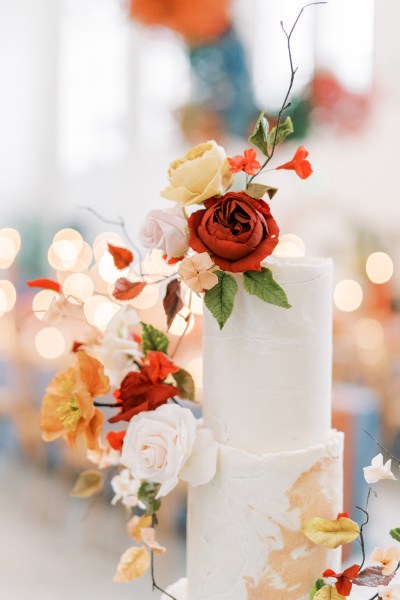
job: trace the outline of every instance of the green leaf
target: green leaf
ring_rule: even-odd
[[[265,116],[265,112],[261,112],[261,113],[256,123],[254,130],[252,134],[248,139],[250,143],[260,149],[264,155],[269,156],[268,149],[268,144],[267,140],[268,136],[269,124]]]
[[[172,374],[173,379],[174,378],[178,388],[180,398],[186,400],[195,401],[195,384],[192,375],[186,370],[181,368],[178,372]]]
[[[275,146],[283,142],[286,137],[294,132],[293,122],[289,116],[283,122],[279,124],[278,130],[276,134],[276,126],[269,132],[267,140],[268,146],[273,146],[275,142]],[[275,141],[275,134],[277,139]]]
[[[166,354],[169,344],[169,340],[167,336],[162,332],[151,325],[147,323],[141,322],[143,328],[142,337],[142,350],[145,355],[149,351],[157,351],[162,352]]]
[[[138,500],[144,504],[146,508],[146,515],[152,515],[158,511],[161,505],[161,500],[155,498],[160,488],[160,485],[154,482],[144,481],[141,485],[138,491]]]
[[[314,584],[310,592],[310,598],[313,599],[317,592],[321,589],[326,585],[324,580],[322,579],[318,579]]]
[[[73,497],[82,498],[88,498],[92,496],[101,490],[103,486],[104,480],[104,474],[96,470],[89,469],[84,471],[80,473],[76,481],[71,490],[69,495]]]
[[[258,297],[265,302],[285,308],[291,308],[287,298],[286,293],[283,289],[274,279],[270,269],[262,267],[261,271],[248,271],[244,273],[243,281],[245,291],[250,294]]]
[[[391,537],[397,541],[400,542],[400,528],[395,528],[391,529],[389,533],[390,533]]]
[[[256,183],[252,183],[247,186],[246,193],[251,197],[256,199],[260,199],[267,193],[270,199],[274,197],[278,190],[279,189],[271,186]]]
[[[207,307],[218,322],[220,329],[222,329],[232,312],[234,304],[234,299],[238,290],[238,284],[232,275],[220,270],[214,271],[218,278],[218,283],[212,288],[205,292],[204,300]]]

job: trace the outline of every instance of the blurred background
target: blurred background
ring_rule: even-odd
[[[123,229],[117,223],[121,216],[132,240],[148,210],[168,206],[159,191],[165,187],[168,164],[195,144],[214,137],[232,155],[242,152],[260,110],[265,110],[272,123],[285,96],[290,74],[286,44],[279,22],[290,27],[303,3],[296,0],[136,0],[0,0],[0,529],[4,542],[0,548],[0,591],[9,600],[65,600],[84,592],[87,598],[156,598],[147,576],[137,582],[120,586],[110,582],[120,555],[129,544],[123,510],[111,507],[109,494],[87,502],[67,496],[77,473],[89,465],[82,453],[73,454],[64,444],[43,445],[38,426],[40,400],[53,373],[65,365],[73,341],[78,338],[87,321],[103,331],[119,307],[110,293],[118,275],[106,250],[107,243],[126,245]],[[357,518],[356,503],[364,507],[367,489],[361,471],[380,450],[365,430],[400,459],[400,186],[397,143],[400,137],[400,49],[398,0],[331,0],[327,5],[308,8],[295,32],[292,47],[297,72],[290,110],[296,132],[277,151],[276,165],[288,161],[302,142],[309,149],[314,175],[304,183],[282,171],[265,174],[262,180],[281,189],[272,206],[282,234],[278,252],[288,256],[315,255],[332,256],[335,263],[334,318],[334,424],[346,432],[346,509]],[[185,489],[169,497],[163,510],[160,539],[169,549],[157,562],[160,584],[166,585],[185,573],[184,527]],[[382,534],[399,522],[397,482],[383,482],[371,502],[370,546],[389,542]],[[42,319],[56,293],[27,289],[26,280],[46,276],[58,279],[65,292],[85,300],[84,310],[72,302],[63,318],[52,322]],[[179,350],[178,362],[194,374],[201,391],[201,306],[194,306],[190,327]],[[141,317],[162,321],[156,286],[148,286],[145,293],[131,302]],[[185,308],[171,326],[171,339],[176,343],[185,325]]]

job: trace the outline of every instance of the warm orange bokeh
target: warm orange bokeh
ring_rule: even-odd
[[[198,0],[194,3],[187,0],[131,0],[130,11],[132,17],[146,25],[161,25],[174,30],[181,34],[189,44],[194,46],[212,42],[222,34],[230,27],[231,21],[229,12],[230,0]]]
[[[98,360],[81,351],[76,354],[76,362],[69,368],[55,377],[49,385],[43,399],[40,422],[42,436],[45,441],[52,441],[64,435],[70,445],[74,446],[78,435],[83,434],[89,449],[94,450],[98,449],[98,440],[104,418],[103,413],[94,407],[94,398],[108,394],[110,387],[108,378],[104,373],[104,368]]]

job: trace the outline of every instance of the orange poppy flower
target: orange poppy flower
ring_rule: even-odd
[[[304,146],[300,146],[297,150],[292,160],[276,168],[276,170],[283,169],[290,170],[294,170],[300,178],[305,179],[311,175],[313,171],[310,162],[306,159],[309,153]]]
[[[50,382],[43,400],[40,421],[40,426],[42,430],[42,436],[45,441],[52,441],[64,435],[71,447],[75,446],[77,436],[83,434],[86,440],[87,447],[92,450],[98,449],[98,440],[104,418],[103,414],[94,406],[94,397],[106,395],[110,388],[109,379],[104,373],[103,365],[96,359],[81,351],[76,354],[76,361],[74,365],[58,375]]]

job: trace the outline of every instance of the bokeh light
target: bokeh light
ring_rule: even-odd
[[[365,318],[358,321],[355,326],[355,331],[357,343],[359,347],[365,350],[375,350],[383,346],[384,338],[384,332],[382,324],[377,320],[369,318]]]
[[[108,243],[117,246],[122,247],[126,247],[126,243],[120,235],[114,232],[103,232],[96,237],[92,245],[94,257],[96,261],[100,261],[105,252],[108,252]]]
[[[106,250],[103,255],[100,259],[98,263],[98,272],[101,277],[105,282],[110,283],[115,283],[118,278],[125,277],[130,273],[128,268],[121,270],[116,268],[114,262],[112,255]]]
[[[363,292],[359,283],[353,280],[347,279],[339,282],[336,286],[334,292],[334,301],[337,308],[342,311],[347,312],[355,311],[361,305],[363,298]]]
[[[185,306],[176,316],[173,321],[169,329],[169,334],[176,336],[181,336],[185,331],[187,324],[187,319],[190,311]],[[190,333],[194,326],[195,318],[192,312],[188,320],[189,323],[186,332],[186,334]]]
[[[35,346],[38,353],[45,359],[54,359],[59,357],[64,353],[66,345],[64,337],[60,330],[54,327],[45,327],[36,334],[35,341]]]
[[[59,294],[51,290],[45,290],[38,291],[34,297],[32,303],[32,308],[35,315],[38,319],[42,320],[50,306],[54,298],[59,298]]]
[[[159,286],[156,284],[148,284],[143,290],[137,297],[130,301],[131,305],[138,309],[144,310],[152,307],[158,302],[159,298]]]
[[[188,308],[190,303],[190,308],[193,313],[197,315],[203,315],[203,300],[201,296],[194,292],[193,292],[188,288],[185,293],[184,298],[184,303]]]
[[[373,252],[368,258],[366,262],[366,271],[369,278],[372,282],[377,284],[381,284],[385,283],[390,280],[393,274],[393,262],[390,256],[383,252]]]
[[[6,269],[10,267],[14,261],[19,251],[21,244],[21,239],[19,234],[17,230],[10,228],[4,228],[0,230],[0,269]]]
[[[92,279],[87,274],[81,273],[71,273],[65,280],[63,286],[63,291],[68,300],[73,303],[78,304],[82,301],[86,300],[93,295],[94,287]]]
[[[273,255],[279,257],[300,257],[305,256],[306,251],[304,241],[298,236],[294,234],[284,234],[279,237],[279,241],[277,245],[274,250]]]
[[[10,281],[6,280],[0,280],[0,315],[10,311],[14,308],[16,301],[17,296],[16,291],[14,285]]]
[[[84,313],[88,323],[99,328],[103,331],[105,330],[108,324],[114,316],[120,310],[120,305],[101,295],[95,295],[84,302]]]
[[[196,357],[188,362],[185,367],[190,373],[195,381],[195,385],[196,389],[203,387],[203,357]]]

